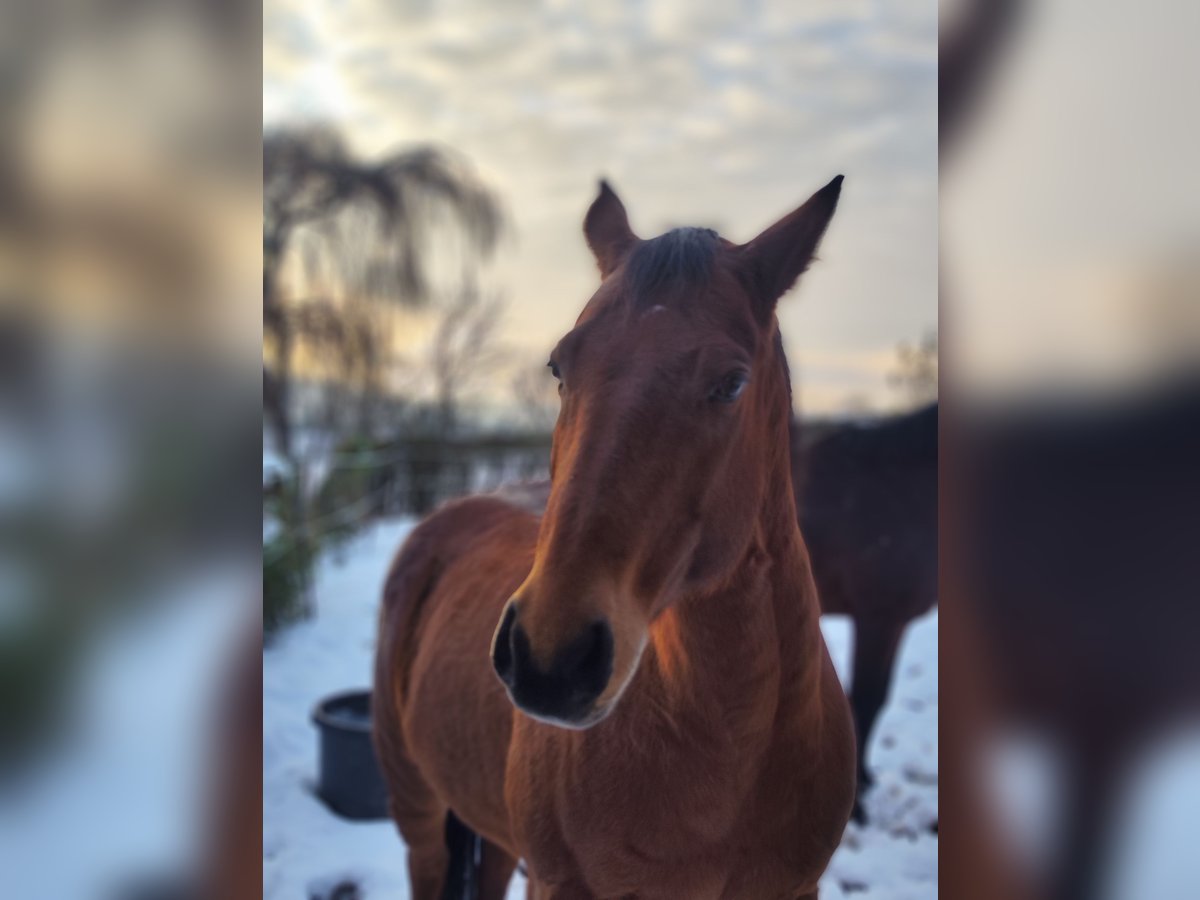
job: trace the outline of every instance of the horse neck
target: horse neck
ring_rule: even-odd
[[[782,711],[795,718],[799,707],[815,709],[818,701],[822,653],[818,604],[806,551],[799,532],[791,481],[787,415],[783,415],[774,426],[760,510],[751,540],[734,570],[715,588],[683,596],[652,626],[653,663],[651,668],[662,696],[658,699],[677,717],[719,720],[747,740],[769,733],[771,724]]]

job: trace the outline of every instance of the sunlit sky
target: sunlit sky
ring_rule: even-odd
[[[447,145],[465,156],[505,205],[514,232],[484,276],[488,288],[507,297],[503,339],[539,363],[595,288],[597,276],[579,227],[600,175],[610,178],[643,238],[683,224],[714,226],[729,240],[746,241],[840,172],[847,176],[842,201],[820,255],[799,289],[781,303],[780,316],[800,404],[809,413],[836,412],[866,402],[878,409],[904,405],[907,400],[887,383],[897,345],[937,326],[937,6],[933,0],[820,0],[732,3],[528,0],[453,2],[370,0],[267,0],[264,10],[264,126],[316,121],[337,123],[355,149],[367,156],[422,142]]]

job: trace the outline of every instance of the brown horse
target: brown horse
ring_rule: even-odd
[[[542,518],[495,497],[476,497],[448,505],[418,526],[401,550],[386,581],[376,671],[376,740],[397,824],[407,847],[415,900],[438,900],[447,889],[450,857],[444,837],[448,814],[482,837],[477,863],[466,875],[484,900],[502,897],[518,858],[526,859],[533,898],[815,898],[820,877],[842,836],[854,794],[854,737],[849,710],[821,635],[816,588],[796,519],[789,454],[790,383],[774,306],[809,264],[836,206],[841,176],[748,244],[735,245],[704,229],[679,229],[645,242],[634,235],[620,200],[604,183],[583,224],[603,282],[550,358],[562,400],[553,440],[550,501]]]

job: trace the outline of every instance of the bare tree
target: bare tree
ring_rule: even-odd
[[[938,396],[938,333],[935,329],[928,332],[916,343],[902,342],[897,349],[897,360],[896,367],[889,376],[889,383],[906,392],[915,406],[935,401]]]
[[[367,399],[376,391],[390,351],[386,312],[379,307],[422,304],[430,295],[425,238],[433,222],[448,222],[462,236],[464,257],[486,256],[492,251],[503,224],[496,201],[462,164],[442,151],[421,147],[369,162],[354,157],[336,132],[326,127],[272,132],[263,137],[263,245],[264,409],[281,455],[294,459],[291,388],[296,354],[301,345],[338,361],[338,376],[357,384]],[[287,297],[280,283],[281,270],[299,234],[309,242],[304,263],[309,274],[331,289],[326,295]]]
[[[444,310],[434,332],[429,349],[429,369],[433,382],[438,419],[438,429],[444,437],[457,431],[462,402],[487,381],[494,378],[507,359],[508,353],[497,340],[497,331],[503,307],[502,301],[496,296],[485,296],[474,285],[468,285]]]

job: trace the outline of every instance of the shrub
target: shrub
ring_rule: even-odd
[[[269,637],[283,626],[307,617],[311,612],[310,595],[313,568],[317,553],[316,543],[307,533],[296,479],[291,476],[279,476],[264,488],[263,514],[264,518],[263,565],[263,621],[264,635]]]

